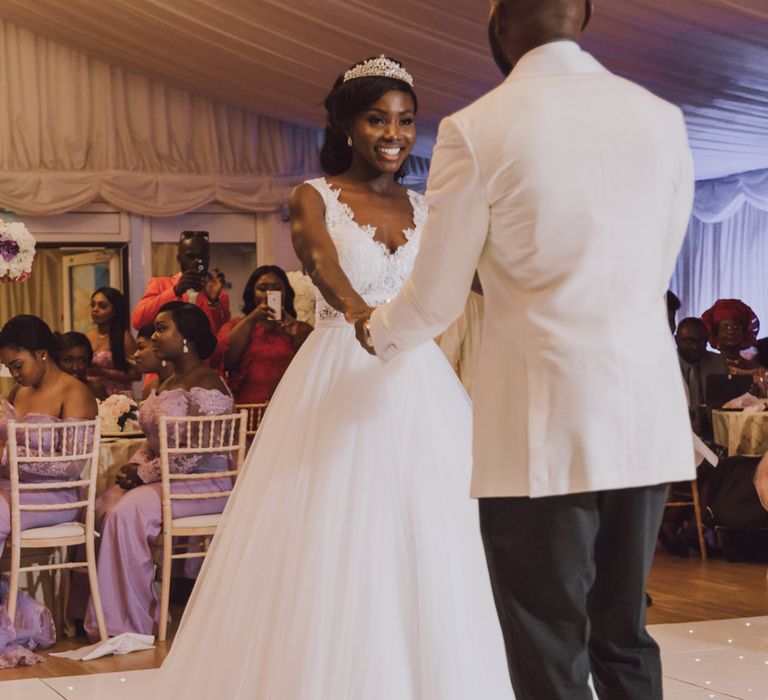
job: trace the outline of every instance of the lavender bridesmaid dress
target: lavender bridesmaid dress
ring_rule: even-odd
[[[51,614],[46,607],[23,592],[19,592],[15,618],[12,622],[7,615],[8,585],[3,581],[0,585],[0,668],[38,663],[44,659],[31,651],[37,648],[47,648],[55,642],[56,634]],[[20,482],[69,481],[78,479],[84,466],[82,461],[63,461],[54,463],[27,463],[20,467]],[[0,556],[10,533],[10,487],[7,448],[0,463]],[[72,521],[78,517],[78,509],[47,512],[21,512],[21,525],[23,529],[50,526]],[[4,400],[0,404],[0,442],[6,443],[9,420],[27,423],[41,423],[62,422],[59,418],[37,413],[31,413],[21,417],[10,403]],[[56,490],[23,493],[21,499],[23,504],[57,504],[77,501],[79,497],[78,489],[60,489]],[[31,447],[37,448],[36,435],[32,434]],[[45,440],[42,449],[49,450],[51,445]]]
[[[159,598],[154,582],[154,569],[151,548],[162,527],[159,443],[159,416],[192,416],[229,414],[235,409],[232,397],[215,390],[193,388],[189,391],[178,389],[151,394],[140,406],[139,421],[148,441],[131,457],[131,462],[138,465],[138,474],[145,484],[128,491],[114,485],[100,496],[96,505],[96,526],[101,535],[98,542],[97,568],[100,590],[108,634],[112,636],[125,632],[152,634],[159,615]],[[224,455],[203,455],[180,458],[171,462],[171,471],[175,473],[222,471],[228,468],[228,458]],[[223,512],[227,497],[198,501],[179,501],[174,503],[173,512],[175,518]],[[173,492],[229,491],[231,487],[230,478],[172,483]],[[93,603],[89,600],[85,618],[85,629],[91,639],[99,639]]]

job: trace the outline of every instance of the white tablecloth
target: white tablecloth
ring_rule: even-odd
[[[715,442],[728,449],[728,456],[763,456],[768,450],[768,411],[756,412],[732,411],[713,410],[712,419]]]
[[[100,445],[99,470],[97,478],[97,495],[115,484],[114,478],[117,471],[128,462],[133,454],[145,441],[145,437],[119,438],[108,438],[102,437]]]

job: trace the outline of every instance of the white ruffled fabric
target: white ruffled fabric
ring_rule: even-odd
[[[468,498],[471,458],[471,411],[469,402],[441,351],[431,342],[384,366],[359,348],[350,326],[341,319],[322,322],[299,352],[273,398],[192,597],[171,652],[153,686],[157,697],[224,698],[231,700],[410,700],[509,700],[512,692],[480,538],[476,504]]]

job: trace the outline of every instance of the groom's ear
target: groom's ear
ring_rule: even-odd
[[[581,29],[582,32],[586,30],[591,20],[594,8],[593,1],[591,0],[585,0],[585,14]]]

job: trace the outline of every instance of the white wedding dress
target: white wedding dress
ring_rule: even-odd
[[[318,296],[317,326],[292,363],[273,398],[205,563],[170,653],[152,686],[151,696],[195,700],[508,700],[513,696],[480,537],[476,503],[468,499],[471,463],[471,406],[442,352],[431,341],[385,365],[359,347],[352,327]],[[379,305],[394,296],[412,268],[426,212],[423,197],[410,192],[415,218],[406,243],[393,254],[373,239],[374,229],[361,226],[323,178],[311,181],[326,203],[326,224],[349,280],[370,305]]]

